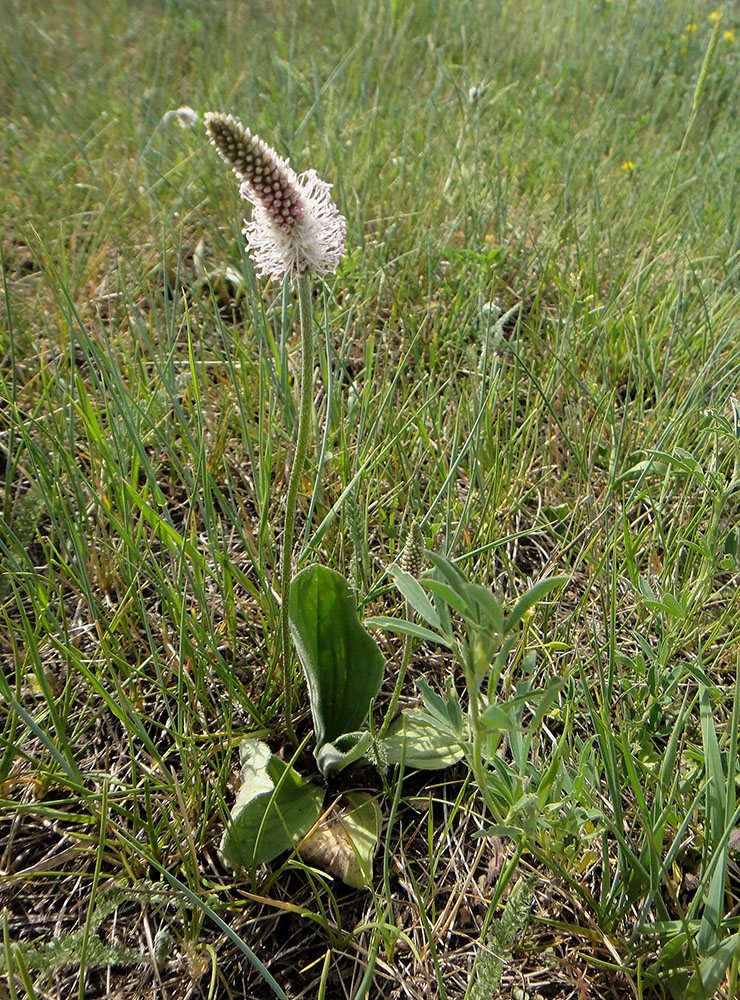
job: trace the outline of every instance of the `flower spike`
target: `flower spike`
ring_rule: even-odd
[[[411,524],[399,562],[402,570],[418,579],[422,571],[425,559],[426,548],[424,538],[420,527],[417,521],[413,520]]]
[[[240,196],[253,205],[251,222],[245,223],[244,234],[260,274],[268,275],[280,280],[287,274],[292,281],[301,274],[322,275],[335,270],[346,249],[346,221],[330,196],[331,185],[320,179],[313,169],[298,175],[276,151],[232,116],[218,113],[208,113],[204,120],[207,133],[219,154],[231,167],[240,183]]]

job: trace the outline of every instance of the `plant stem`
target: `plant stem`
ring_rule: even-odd
[[[483,727],[480,722],[480,710],[479,703],[480,693],[474,672],[468,664],[465,670],[466,682],[468,690],[469,706],[469,723],[473,742],[470,763],[474,778],[478,786],[485,805],[497,823],[501,823],[503,819],[489,790],[486,769],[483,759]]]
[[[410,660],[413,640],[411,635],[406,634],[404,641],[404,645],[401,665],[391,699],[383,722],[377,734],[377,739],[382,739],[385,735],[391,723],[400,694]],[[406,603],[406,620],[410,622],[412,619],[412,609],[408,601]]]
[[[300,315],[302,360],[299,387],[299,420],[296,446],[288,486],[284,531],[281,574],[281,630],[285,725],[291,744],[297,745],[292,716],[292,648],[289,626],[289,605],[292,570],[293,543],[297,497],[307,451],[312,412],[313,340],[313,323],[310,275],[304,273],[298,277],[298,298]]]

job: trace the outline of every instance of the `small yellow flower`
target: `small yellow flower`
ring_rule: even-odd
[[[698,26],[696,22],[691,22],[686,25],[685,30],[688,33],[696,33]]]
[[[680,42],[685,42],[687,39],[687,35],[683,32],[680,37]],[[682,53],[686,52],[686,48],[682,48]]]
[[[621,164],[621,169],[626,172],[630,172],[635,169],[635,165],[633,161],[627,160]]]
[[[730,41],[735,41],[735,33],[731,30],[725,31],[723,36],[725,40]]]
[[[718,21],[722,17],[722,13],[716,9],[709,14],[709,20],[714,23]]]

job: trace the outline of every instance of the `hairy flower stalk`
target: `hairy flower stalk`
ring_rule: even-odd
[[[320,179],[313,169],[297,175],[284,158],[230,114],[210,113],[204,117],[206,130],[219,155],[230,165],[240,184],[240,196],[252,205],[252,216],[243,231],[259,274],[281,280],[287,277],[297,290],[300,315],[302,360],[299,387],[299,419],[295,451],[288,485],[281,567],[281,636],[286,730],[292,742],[296,743],[292,719],[292,649],[289,627],[289,605],[296,508],[299,485],[307,453],[313,401],[311,386],[313,370],[313,317],[311,295],[311,277],[334,272],[346,248],[346,222],[330,196],[331,185]]]

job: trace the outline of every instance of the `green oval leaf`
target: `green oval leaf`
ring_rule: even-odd
[[[435,726],[431,717],[421,709],[407,709],[393,724],[383,741],[388,763],[394,765],[403,762],[407,768],[424,770],[439,769],[450,767],[460,761],[464,755],[462,744],[456,741],[449,732]]]
[[[325,743],[334,741],[341,735],[362,729],[368,714],[370,705],[381,687],[384,667],[384,659],[377,645],[359,621],[355,604],[346,581],[339,573],[314,564],[300,572],[292,581],[289,610],[291,633],[306,677],[318,751]]]
[[[247,739],[240,745],[242,783],[229,822],[221,841],[220,850],[225,861],[234,868],[251,868],[270,861],[286,850],[291,850],[308,832],[318,819],[323,803],[324,791],[301,777],[293,768],[272,754],[265,744],[255,739]]]

